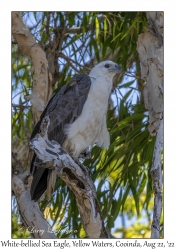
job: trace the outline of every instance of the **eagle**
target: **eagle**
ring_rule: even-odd
[[[117,64],[108,60],[107,61],[103,61],[98,64],[90,71],[89,75],[82,73],[74,76],[72,80],[59,89],[57,93],[51,98],[42,114],[31,135],[31,141],[41,130],[42,122],[46,116],[49,116],[50,122],[47,133],[48,133],[48,139],[51,140],[57,141],[68,154],[76,161],[78,160],[80,155],[95,144],[102,148],[108,149],[110,142],[110,138],[106,123],[106,115],[108,107],[108,102],[113,84],[113,78],[116,73],[121,73],[121,67]],[[33,176],[30,192],[32,200],[37,201],[41,196],[49,187],[49,181],[51,181],[51,176],[54,175],[54,171],[43,167],[39,167],[37,163],[41,163],[35,152],[31,164],[30,171]]]

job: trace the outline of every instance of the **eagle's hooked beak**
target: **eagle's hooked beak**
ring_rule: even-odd
[[[111,72],[121,73],[122,71],[121,65],[120,67],[118,64],[116,64],[108,70]]]

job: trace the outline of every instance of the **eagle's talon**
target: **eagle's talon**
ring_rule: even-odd
[[[91,157],[91,153],[89,148],[85,149],[79,156],[79,158],[82,158],[84,160],[92,158]]]

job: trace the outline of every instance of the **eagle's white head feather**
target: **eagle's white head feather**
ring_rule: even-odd
[[[109,60],[105,60],[107,61],[103,61],[98,64],[94,67],[92,69],[89,74],[90,77],[96,77],[101,76],[106,77],[111,79],[112,78],[113,78],[116,73],[120,73],[121,71],[121,67],[117,64]]]

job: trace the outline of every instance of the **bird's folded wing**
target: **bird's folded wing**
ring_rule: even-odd
[[[66,124],[70,124],[74,122],[80,115],[82,111],[85,102],[88,96],[91,84],[91,80],[89,76],[85,74],[81,74],[74,77],[70,82],[65,85],[51,98],[41,116],[39,121],[35,127],[30,139],[33,139],[38,132],[39,134],[41,123],[45,116],[49,115],[50,119],[50,123],[48,129],[48,139],[57,141],[61,146],[66,138],[66,136],[64,133],[64,127]],[[31,196],[33,200],[38,200],[47,187],[47,179],[51,170],[45,169],[42,167],[35,167],[34,164],[35,161],[38,161],[37,156],[34,154],[30,170],[33,175],[33,179],[31,187]]]

